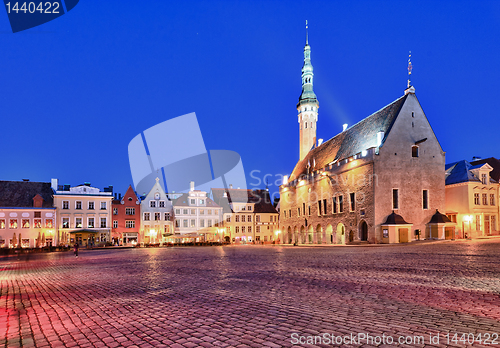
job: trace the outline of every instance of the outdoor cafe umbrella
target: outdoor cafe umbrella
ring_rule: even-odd
[[[15,247],[17,246],[17,242],[16,233],[14,233],[12,239],[12,243],[14,248]]]

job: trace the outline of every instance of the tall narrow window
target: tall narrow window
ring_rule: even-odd
[[[318,202],[318,215],[319,215],[323,214],[321,213],[322,209],[322,203],[320,199]]]
[[[393,209],[399,209],[399,200],[398,189],[393,189]]]
[[[341,213],[343,212],[343,196],[341,195],[342,196],[338,196],[339,210],[338,208],[340,214]]]
[[[332,205],[333,207],[333,214],[336,214],[337,212],[337,197],[333,197]]]
[[[490,194],[490,204],[491,206],[495,206],[495,196],[494,194]]]
[[[488,174],[481,174],[481,178],[482,184],[486,185],[488,184],[487,175]]]
[[[488,203],[487,198],[487,194],[484,194],[483,192],[482,197],[482,203],[483,205],[487,205]]]
[[[350,209],[351,211],[355,211],[355,193],[350,193]]]
[[[476,205],[480,205],[480,202],[479,193],[474,193],[474,204]]]
[[[325,198],[323,201],[323,214],[326,215],[327,215],[327,201]]]
[[[412,146],[412,157],[417,158],[415,157],[419,157],[419,147],[417,146]]]
[[[305,203],[303,203],[302,208],[302,214],[305,215],[306,214],[305,207]]]
[[[428,190],[423,190],[423,209],[428,209]]]

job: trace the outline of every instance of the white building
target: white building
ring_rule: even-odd
[[[156,178],[156,182],[150,191],[141,201],[141,227],[140,231],[141,235],[141,241],[146,244],[156,244],[166,242],[166,238],[173,233],[172,212],[172,204],[165,192],[159,183],[159,178]]]

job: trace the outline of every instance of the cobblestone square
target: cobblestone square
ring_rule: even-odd
[[[0,258],[0,346],[19,347],[290,347],[300,339],[326,334],[344,337],[361,333],[375,337],[393,337],[394,343],[362,340],[331,344],[316,342],[315,346],[467,346],[458,340],[462,334],[474,333],[474,346],[500,346],[500,338],[492,339],[500,333],[500,239],[473,241],[456,241],[400,245],[331,247],[251,246],[121,249],[81,251],[78,259],[71,252]],[[478,333],[492,335],[488,345],[477,341]],[[424,341],[412,343],[412,337],[424,336]],[[405,344],[398,344],[398,337],[409,338]],[[429,336],[439,335],[440,341],[431,342]],[[456,332],[457,341],[451,340]]]

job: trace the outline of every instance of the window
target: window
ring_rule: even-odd
[[[323,201],[323,214],[326,215],[327,215],[327,201],[325,198]],[[310,207],[309,208],[310,210]]]
[[[80,201],[76,201],[75,204],[75,209],[80,210],[82,209],[82,202]]]
[[[145,212],[144,215],[144,221],[150,221],[150,214],[149,212]]]
[[[235,222],[239,222],[239,215],[235,215]]]
[[[260,222],[260,215],[256,215],[255,217],[255,221],[258,222]]]
[[[245,222],[246,218],[246,216],[245,215],[241,215],[241,222]]]
[[[76,219],[75,217],[75,228],[80,228],[84,227],[82,225],[82,219],[81,217],[77,217]]]
[[[165,206],[165,201],[159,201],[159,206],[160,208],[164,208]]]
[[[180,209],[175,209],[175,213],[176,215],[180,215]]]
[[[215,220],[215,226],[218,226],[219,224],[219,219],[215,219],[214,222]]]
[[[235,233],[239,233],[239,226],[236,226],[235,229]]]
[[[128,201],[132,201],[133,200],[131,196],[130,198],[129,196]]]
[[[53,219],[45,219],[45,228],[53,228],[54,224]]]
[[[190,227],[194,228],[195,227],[196,227],[195,219],[191,219],[190,222]]]
[[[487,185],[488,183],[487,174],[481,174],[481,180],[482,184]]]
[[[474,193],[474,204],[476,205],[480,205],[480,202],[479,193]]]
[[[227,216],[226,217],[226,222],[230,223],[231,221],[231,216],[229,215]]]
[[[248,206],[247,209],[248,211],[252,211],[252,206]]]
[[[200,215],[204,215],[205,214],[205,210],[204,209],[200,209]]]
[[[41,212],[39,211],[35,211],[34,213],[34,217],[37,218],[41,218]]]
[[[483,193],[482,196],[482,203],[483,205],[487,205],[488,203],[487,198],[487,194]]]
[[[301,213],[301,209],[299,208],[297,208],[298,215],[300,218]]]
[[[289,209],[289,217],[291,217],[291,209]]]
[[[243,211],[247,210],[246,209],[245,206],[241,207],[242,212]]]
[[[100,205],[100,209],[102,210],[106,210],[107,208],[107,202],[101,202]]]
[[[88,209],[90,210],[94,210],[94,202],[92,201],[90,202],[88,202]]]
[[[90,228],[94,228],[94,218],[89,218],[88,221],[88,227]]]
[[[208,227],[212,227],[212,220],[210,219],[207,220]]]
[[[479,231],[481,230],[481,215],[476,215],[476,230]]]
[[[161,219],[161,213],[157,212],[155,212],[154,215],[154,220],[156,221],[160,221]]]
[[[135,208],[131,208],[127,207],[126,210],[126,215],[135,215]]]
[[[423,190],[423,209],[428,209],[428,190]]]
[[[208,214],[207,212],[208,215],[212,215],[212,210],[208,210]]]
[[[302,206],[302,214],[305,215],[306,214],[305,207],[305,203],[303,203]]]
[[[118,215],[118,208],[113,208],[113,215]]]
[[[260,233],[260,226],[256,226],[256,233]]]
[[[155,208],[156,206],[156,201],[152,200],[150,202],[150,207]]]
[[[164,216],[164,220],[166,221],[170,221],[170,213],[165,213]]]
[[[70,227],[69,224],[69,218],[65,218],[67,217],[63,218],[62,219],[62,228],[66,229]]]
[[[205,204],[205,200],[204,199],[200,199],[199,202],[200,205],[204,205]]]
[[[183,215],[188,215],[188,209],[183,209]]]
[[[100,218],[100,227],[102,228],[106,228],[107,226],[107,222],[106,220],[108,219],[104,218]]]
[[[69,201],[63,201],[62,204],[62,209],[69,209]]]
[[[118,228],[118,221],[117,220],[113,220],[113,228],[116,228],[114,229]]]
[[[128,228],[135,228],[135,220],[126,220],[126,222],[125,227]]]
[[[267,241],[268,240],[268,236],[264,236],[264,241]]]
[[[337,212],[337,197],[333,197],[332,204],[333,210],[333,214],[336,214]]]
[[[339,213],[343,213],[343,197],[341,194],[339,197],[338,195],[338,199],[339,209],[338,208]]]
[[[175,219],[175,226],[176,228],[180,227],[180,220],[179,219]]]
[[[35,218],[34,221],[34,228],[41,228],[42,226],[42,222],[41,218]]]
[[[316,203],[318,203],[318,215],[321,215],[322,213],[322,201],[320,200]]]
[[[252,227],[250,226],[248,226],[248,233],[250,234],[252,231]]]
[[[241,232],[244,233],[245,233],[245,228],[246,230],[245,226],[242,226],[241,228]]]
[[[393,189],[393,209],[399,209],[399,190],[397,189]]]
[[[412,157],[416,158],[419,157],[419,147],[415,145],[413,146],[412,147]]]
[[[355,193],[350,193],[350,212],[355,211]]]
[[[194,199],[190,199],[190,203],[191,205],[195,205],[196,204],[196,200]]]
[[[206,220],[202,219],[200,221],[200,227],[203,227],[201,228],[205,227],[205,221]]]
[[[286,218],[287,217],[287,213],[285,209],[284,211],[284,217]]]
[[[490,204],[491,206],[495,206],[495,198],[494,194],[490,194]]]
[[[247,221],[250,222],[252,222],[252,215],[248,215],[247,217]]]
[[[22,219],[22,228],[30,228],[30,220],[28,219]]]
[[[195,209],[191,209],[191,215],[196,215],[196,210]]]
[[[9,224],[9,228],[12,229],[17,229],[18,225],[18,220],[16,219],[10,219]]]

